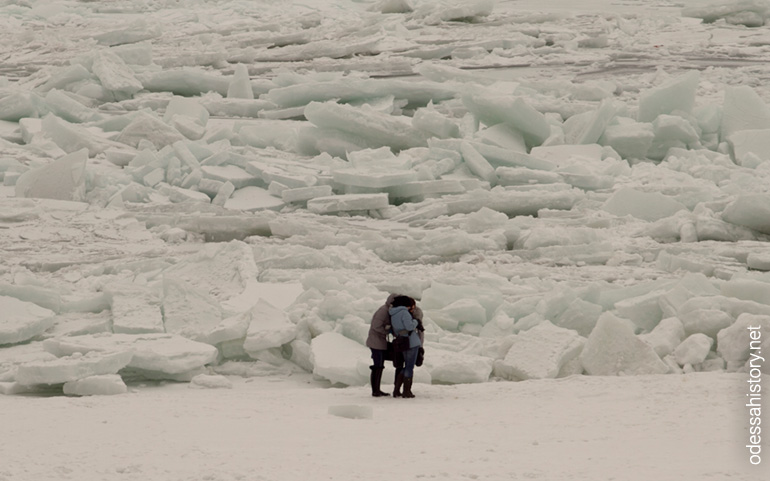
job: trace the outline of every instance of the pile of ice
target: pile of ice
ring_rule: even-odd
[[[240,212],[304,208],[316,214],[360,214],[397,220],[428,220],[445,214],[470,213],[486,208],[512,216],[535,215],[542,210],[567,210],[601,200],[601,211],[657,223],[654,235],[689,240],[765,239],[770,227],[765,220],[770,201],[762,184],[769,171],[770,109],[750,87],[726,87],[723,105],[695,106],[699,75],[697,71],[673,78],[641,94],[636,113],[605,99],[568,116],[543,95],[523,85],[506,94],[454,82],[383,80],[317,75],[274,81],[295,83],[268,89],[259,99],[224,97],[211,93],[195,97],[149,97],[145,102],[162,104],[162,117],[147,107],[86,121],[102,114],[81,104],[86,100],[71,92],[84,79],[65,73],[56,76],[57,91],[44,84],[28,92],[14,92],[0,99],[0,111],[7,120],[18,121],[24,145],[49,151],[57,159],[44,163],[5,162],[3,174],[5,185],[15,185],[17,196],[86,201],[93,205],[114,207],[159,202],[210,205]],[[257,114],[288,110],[307,119],[287,124],[277,121],[248,120],[247,106]],[[221,90],[253,94],[248,77],[238,69],[232,79],[220,78]],[[209,124],[211,112],[244,118],[232,124]],[[110,79],[129,67],[119,57],[99,54],[113,60]],[[202,71],[200,91],[217,89]],[[114,85],[108,90],[113,97],[131,92]],[[184,72],[186,84],[195,83],[195,73]],[[84,77],[96,75],[78,64]]]
[[[24,146],[47,149],[56,159],[39,166],[17,162],[4,166],[4,183],[16,186],[17,196],[86,201],[94,205],[122,208],[128,204],[159,202],[209,204],[238,212],[305,208],[317,214],[359,214],[399,220],[432,219],[444,214],[469,213],[485,208],[513,216],[537,214],[540,210],[568,210],[592,200],[601,200],[603,212],[659,223],[657,234],[694,240],[763,239],[770,229],[764,220],[770,201],[762,184],[769,170],[770,109],[750,87],[726,87],[723,104],[697,107],[698,71],[675,77],[640,95],[637,112],[616,106],[610,98],[569,117],[542,94],[522,85],[505,94],[453,82],[380,80],[314,75],[292,79],[295,84],[271,88],[258,99],[223,97],[212,93],[194,97],[149,97],[148,103],[162,103],[163,117],[145,107],[90,121],[101,114],[83,105],[71,90],[83,80],[66,73],[56,76],[57,91],[44,84],[28,92],[13,92],[0,99],[0,111],[7,120],[18,121]],[[229,125],[210,125],[211,110],[218,115],[249,116],[247,105],[254,113],[290,111],[308,120],[288,123],[244,119]],[[231,79],[220,78],[223,91],[253,93],[248,77],[239,69]],[[116,56],[100,55],[113,60],[110,79],[129,67]],[[200,71],[201,90],[215,90],[217,86]],[[113,97],[131,92],[114,85],[108,90]],[[195,73],[185,72],[186,84],[194,83]],[[79,65],[83,77],[96,75]]]
[[[270,244],[234,242],[209,245],[204,255],[191,255],[172,265],[149,264],[125,266],[123,275],[142,281],[105,283],[105,276],[95,275],[88,283],[105,293],[102,302],[66,301],[65,291],[29,286],[0,286],[3,320],[0,331],[0,389],[5,394],[58,391],[78,395],[125,393],[127,382],[150,379],[192,382],[195,387],[229,387],[217,374],[249,376],[249,364],[255,361],[283,372],[304,370],[336,385],[360,386],[369,381],[370,352],[365,346],[370,317],[387,296],[384,286],[418,297],[426,319],[426,362],[416,373],[418,383],[476,383],[496,379],[519,380],[563,377],[576,374],[599,375],[659,374],[717,370],[733,372],[746,369],[753,349],[770,348],[770,275],[758,272],[736,275],[724,280],[698,273],[643,282],[626,287],[595,281],[574,289],[567,284],[518,277],[455,275],[448,281],[383,277],[375,262],[366,267],[378,273],[367,278],[364,270],[314,269],[311,253]],[[268,260],[273,259],[271,269],[307,266],[300,283],[256,282],[257,272],[265,273]],[[356,252],[348,245],[347,257],[365,263],[372,253]],[[334,255],[328,246],[315,252],[316,259]],[[748,327],[757,328],[762,338],[753,345]],[[277,308],[270,300],[288,300]]]
[[[456,383],[549,378],[574,374],[615,375],[747,369],[750,327],[761,327],[764,348],[770,341],[770,258],[765,251],[770,230],[770,109],[751,86],[725,86],[721,103],[700,101],[701,73],[671,75],[660,71],[657,84],[626,104],[615,97],[616,85],[603,81],[563,84],[499,82],[436,62],[419,62],[416,79],[373,78],[362,74],[281,71],[269,79],[251,79],[246,63],[347,57],[361,51],[373,56],[388,45],[376,27],[340,42],[317,39],[322,19],[304,18],[291,39],[269,32],[253,48],[245,38],[237,56],[245,62],[224,73],[200,66],[175,67],[167,56],[158,60],[148,40],[159,34],[152,26],[137,24],[97,37],[99,45],[62,66],[47,68],[16,83],[0,82],[0,116],[6,156],[0,159],[0,179],[21,198],[3,202],[2,221],[24,230],[21,241],[40,241],[40,235],[25,230],[25,221],[70,219],[72,226],[84,226],[91,209],[118,212],[109,223],[129,243],[161,238],[167,245],[210,242],[189,256],[160,249],[115,259],[104,251],[85,268],[71,259],[28,261],[0,270],[0,389],[4,394],[53,390],[76,395],[125,392],[125,382],[140,379],[191,381],[198,387],[227,386],[214,374],[250,373],[246,360],[289,371],[300,368],[338,385],[363,385],[368,381],[369,351],[364,345],[370,317],[391,291],[416,296],[425,313],[427,358],[417,375],[419,382]],[[387,0],[371,13],[392,31],[456,20],[479,22],[491,12],[492,1],[457,3],[451,9]],[[413,59],[469,58],[544,46],[540,32],[518,33],[503,40],[429,49],[406,40],[396,50]],[[606,274],[589,281],[550,279],[543,266],[593,268]],[[655,276],[634,269],[653,265]],[[44,210],[63,210],[48,219]],[[224,53],[210,63],[229,60]]]

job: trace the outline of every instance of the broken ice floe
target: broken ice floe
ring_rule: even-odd
[[[147,42],[163,34],[157,24],[143,21],[95,33],[96,46],[58,67],[49,66],[18,82],[0,82],[0,116],[6,156],[0,160],[0,181],[19,198],[1,201],[0,228],[21,259],[0,265],[0,303],[13,315],[0,321],[0,392],[15,393],[52,389],[74,396],[126,392],[125,379],[174,379],[200,387],[227,386],[208,372],[213,366],[234,361],[305,370],[334,384],[361,385],[368,381],[369,352],[363,347],[368,319],[389,290],[418,296],[425,313],[427,358],[417,382],[483,382],[491,378],[530,379],[578,374],[623,374],[745,369],[745,324],[766,324],[770,261],[764,250],[770,233],[767,191],[769,109],[755,88],[727,86],[719,103],[699,96],[715,94],[703,71],[670,76],[663,70],[630,101],[617,95],[636,88],[609,81],[499,82],[491,72],[456,68],[459,60],[478,67],[513,59],[608,47],[613,35],[540,31],[536,24],[559,18],[551,14],[489,19],[495,2],[483,1],[381,1],[370,9],[373,17],[331,32],[320,16],[292,20],[286,29],[250,18],[248,32],[211,28],[211,50],[172,56]],[[768,13],[763,1],[683,9],[683,15],[747,26],[763,25]],[[501,38],[416,39],[410,32],[451,21],[488,28]],[[604,280],[573,285],[549,280],[543,266],[615,268]],[[303,280],[290,288],[292,302],[275,305],[262,280]],[[476,277],[441,268],[458,259],[468,269],[485,264],[492,271]],[[353,71],[365,63],[381,73],[417,73],[412,79],[380,78]],[[56,222],[56,232],[37,232],[36,222]],[[303,73],[275,68],[277,62],[308,67]],[[403,266],[429,266],[407,276],[394,274]],[[636,27],[618,17],[618,29],[630,36]],[[646,278],[639,267],[652,265],[659,279]],[[217,44],[217,34],[235,41],[231,50]],[[133,244],[117,251],[105,238]],[[73,248],[42,256],[54,244]],[[88,210],[106,208],[115,214],[97,216]],[[376,272],[359,278],[350,271]]]
[[[0,323],[0,345],[6,345],[17,344],[28,340],[40,334],[53,326],[53,321],[54,312],[40,306],[32,302],[22,301],[14,297],[0,296],[0,307],[3,313],[3,319]]]
[[[726,23],[734,25],[743,25],[749,27],[762,27],[770,16],[770,4],[764,0],[734,0],[730,2],[718,3],[712,3],[706,6],[690,7],[685,7],[682,11],[682,16],[700,18],[705,22],[710,23],[723,19]]]
[[[53,109],[45,107],[46,99],[39,98],[24,111],[35,116],[51,110],[63,115],[70,110],[81,126],[94,125],[89,131],[47,113],[39,136],[48,136],[66,152],[86,148],[90,157],[105,154],[130,175],[100,171],[102,183],[84,182],[96,174],[79,160],[71,188],[46,188],[44,168],[31,169],[16,180],[19,196],[107,199],[108,205],[165,200],[175,203],[209,203],[240,211],[275,210],[293,204],[324,214],[355,213],[394,217],[393,203],[426,198],[445,199],[446,211],[439,209],[441,202],[436,199],[435,213],[469,212],[486,207],[514,216],[535,214],[544,209],[571,209],[582,199],[579,193],[565,192],[534,196],[529,190],[517,195],[513,191],[536,186],[553,189],[562,182],[586,192],[609,191],[616,195],[607,202],[606,212],[649,220],[669,218],[685,205],[691,211],[695,206],[649,184],[631,187],[622,178],[632,179],[650,164],[635,164],[645,157],[666,160],[656,169],[683,169],[668,161],[699,162],[700,145],[712,144],[705,136],[716,132],[705,112],[692,109],[699,76],[692,72],[642,94],[636,120],[623,116],[605,101],[594,110],[557,122],[537,110],[525,97],[467,93],[459,86],[366,79],[312,80],[268,89],[259,110],[300,105],[311,126],[301,128],[285,156],[240,145],[251,142],[249,123],[219,130],[209,139],[210,108],[216,115],[228,112],[226,106],[214,107],[209,97],[192,98],[170,97],[162,118],[149,111],[120,114],[120,118],[89,120],[71,104],[77,100],[48,91]],[[735,163],[757,170],[764,160],[756,123],[744,126],[731,111],[743,112],[748,104],[759,112],[767,108],[749,88],[730,88],[726,93],[719,135],[729,143]],[[411,121],[403,115],[378,111],[355,101],[385,95],[400,95],[403,100],[432,108],[417,108]],[[754,204],[737,202],[723,215],[723,221],[764,234],[763,228],[741,218],[755,218]],[[360,151],[390,149],[402,160],[400,166],[383,158],[362,168],[350,156]],[[462,118],[451,119],[460,106],[488,126],[475,132],[461,133]],[[243,92],[244,74],[241,68],[232,79],[223,79],[231,88],[228,100],[253,101]],[[560,139],[597,147],[587,159],[572,148],[554,156]],[[345,199],[343,195],[388,193],[387,204],[364,197]],[[343,98],[338,90],[319,96],[319,88],[337,89],[346,82],[355,87]],[[452,196],[473,190],[471,202],[453,200]],[[716,189],[712,195],[735,196],[735,192]],[[454,136],[470,134],[473,139],[453,141]],[[442,111],[442,103],[453,104],[451,110]],[[500,184],[509,190],[488,190]]]

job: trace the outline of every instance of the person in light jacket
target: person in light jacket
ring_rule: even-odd
[[[370,367],[371,372],[370,377],[370,382],[372,389],[372,396],[376,397],[385,396],[389,396],[389,394],[381,391],[381,381],[385,360],[393,360],[396,368],[396,378],[403,367],[403,361],[400,368],[394,359],[386,359],[387,341],[387,336],[391,331],[389,310],[392,306],[393,300],[400,295],[395,293],[389,295],[386,301],[373,315],[366,343],[366,346],[370,348],[373,363]],[[418,306],[414,311],[414,317],[421,321],[422,318],[422,312]]]
[[[405,336],[409,338],[409,349],[403,353],[404,367],[402,371],[397,371],[394,389],[394,397],[398,397],[411,398],[415,397],[411,390],[414,373],[414,369],[419,350],[422,345],[421,337],[418,328],[421,323],[413,316],[417,308],[414,298],[406,296],[398,296],[393,299],[392,306],[389,310],[391,325],[394,336]],[[400,390],[403,383],[403,394]]]

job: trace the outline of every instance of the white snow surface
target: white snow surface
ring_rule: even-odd
[[[218,389],[184,384],[133,386],[129,394],[83,398],[0,397],[3,431],[0,446],[6,455],[0,475],[9,480],[240,480],[362,479],[453,479],[506,480],[510,479],[597,480],[763,479],[764,465],[754,470],[744,459],[743,413],[739,406],[745,381],[741,374],[695,373],[686,376],[576,377],[554,380],[447,385],[418,385],[415,400],[371,398],[367,387],[325,389],[306,374],[282,378],[266,372],[261,377],[233,378],[232,389]],[[383,454],[383,444],[402,446],[398,463]]]
[[[770,362],[754,370],[757,354],[770,352],[770,83],[770,1],[512,0],[104,1],[28,0],[0,2],[0,372],[0,481],[82,480],[516,479],[573,480],[766,479],[768,463],[751,466],[746,377],[770,372]],[[425,364],[415,370],[414,400],[370,397],[367,334],[370,317],[391,292],[413,295],[425,313]],[[393,369],[383,375],[383,390],[392,389]]]

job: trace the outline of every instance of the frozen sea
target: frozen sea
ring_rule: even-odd
[[[379,479],[512,480],[754,480],[768,477],[761,427],[763,352],[770,352],[770,1],[509,0],[95,1],[0,0],[0,454],[0,481],[77,480],[338,480]],[[391,292],[413,295],[426,315],[426,362],[415,372],[415,400],[370,397],[367,338],[370,317]],[[386,369],[383,390],[393,385],[393,370]]]

